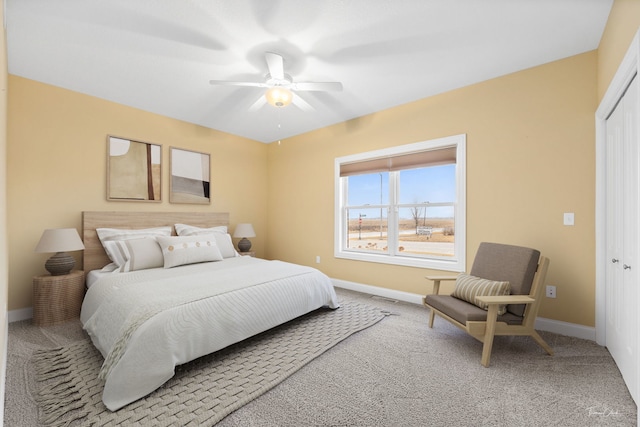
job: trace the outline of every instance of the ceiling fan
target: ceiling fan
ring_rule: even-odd
[[[255,111],[262,107],[266,102],[276,107],[284,107],[292,103],[304,111],[310,111],[314,108],[299,96],[294,96],[293,92],[306,91],[341,91],[343,87],[341,82],[294,82],[291,76],[284,72],[284,60],[282,56],[278,54],[270,52],[266,52],[265,57],[269,73],[265,77],[265,82],[246,82],[232,81],[210,80],[210,84],[216,85],[259,87],[267,89],[264,95],[259,98],[249,109],[249,111]]]

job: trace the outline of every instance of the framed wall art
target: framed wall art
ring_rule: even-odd
[[[138,201],[161,202],[161,155],[162,149],[161,145],[107,135],[107,200],[114,201]]]
[[[210,204],[210,154],[203,153],[171,147],[170,152],[170,203]]]

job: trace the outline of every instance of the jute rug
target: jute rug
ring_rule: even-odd
[[[276,386],[316,357],[351,335],[375,324],[389,313],[362,304],[346,303],[336,310],[321,309],[215,353],[176,368],[176,375],[155,392],[115,412],[109,411],[101,402],[102,382],[97,379],[103,358],[87,339],[69,346],[35,352],[32,360],[39,385],[37,396],[41,423],[54,426],[125,426],[212,426],[232,412]]]

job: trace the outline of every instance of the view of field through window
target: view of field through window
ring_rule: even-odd
[[[417,227],[413,219],[399,219],[399,241],[398,252],[410,254],[440,256],[453,256],[455,234],[453,218],[434,218],[419,222]],[[387,220],[378,218],[349,219],[349,240],[348,245],[349,249],[382,252],[388,253]]]
[[[381,172],[348,176],[348,202],[346,212],[348,220],[348,239],[346,246],[348,250],[389,254],[389,241],[398,241],[394,253],[398,256],[427,256],[454,257],[455,227],[455,165],[450,164],[402,170],[395,172]],[[390,237],[389,228],[396,231]],[[390,194],[395,203],[389,203]],[[389,192],[391,179],[391,190],[397,190]]]

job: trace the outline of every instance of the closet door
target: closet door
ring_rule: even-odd
[[[637,76],[632,81],[613,112],[607,120],[606,163],[606,246],[607,250],[606,285],[606,345],[619,368],[632,396],[638,401],[638,361],[637,313],[635,305],[638,298],[638,280],[640,276],[639,248],[640,238],[638,219],[640,196],[640,176],[638,171],[640,164],[640,151],[638,141],[638,124],[639,118]]]

